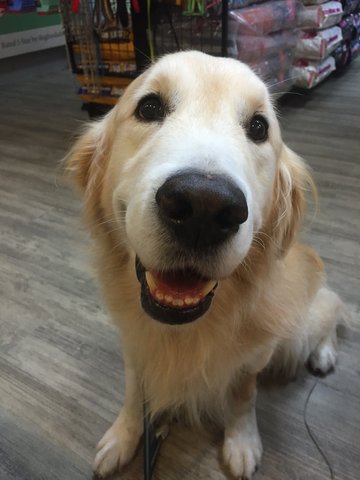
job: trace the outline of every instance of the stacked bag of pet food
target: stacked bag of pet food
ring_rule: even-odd
[[[339,24],[342,32],[342,41],[334,51],[332,54],[335,60],[337,70],[338,69],[342,69],[348,65],[360,52],[360,0],[342,0],[344,15]]]
[[[334,57],[331,55],[337,47],[341,44],[343,36],[341,27],[337,24],[342,20],[343,12],[343,7],[341,1],[311,0],[303,0],[303,6],[299,8],[298,21],[299,30],[295,53],[296,58],[292,72],[295,85],[300,87],[309,89],[315,87],[336,69],[336,63]]]
[[[298,4],[298,0],[273,0],[269,1],[253,0],[229,0],[229,30],[228,55],[238,59],[250,65],[267,83],[273,92],[285,91],[291,87],[291,68],[293,60],[296,41],[296,32]]]

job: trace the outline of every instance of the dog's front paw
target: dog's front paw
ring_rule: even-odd
[[[112,426],[105,434],[97,446],[97,452],[94,463],[94,472],[98,477],[103,478],[111,474],[116,470],[121,470],[131,460],[135,453],[142,431],[142,426],[136,422],[130,422],[123,418],[119,417]]]
[[[225,440],[223,450],[223,456],[225,464],[228,466],[231,472],[234,477],[243,480],[250,480],[259,466],[262,454],[262,444],[258,432],[238,433],[236,435],[228,436]]]
[[[331,340],[328,340],[323,342],[313,351],[309,357],[307,364],[308,369],[313,375],[323,377],[330,373],[334,371],[335,366],[337,358],[337,352]]]

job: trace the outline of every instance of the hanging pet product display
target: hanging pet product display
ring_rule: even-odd
[[[66,39],[72,69],[80,83],[79,94],[85,104],[100,104],[113,105],[126,86],[152,61],[157,57],[170,52],[189,49],[198,49],[214,55],[220,55],[225,53],[227,42],[226,32],[223,31],[224,18],[221,6],[228,2],[217,0],[177,0],[164,2],[157,0],[74,0],[70,3],[66,0],[60,0]]]

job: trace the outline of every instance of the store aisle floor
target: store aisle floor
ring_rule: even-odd
[[[46,62],[39,65],[40,54],[19,69],[16,61],[8,62],[7,72],[1,77],[0,156],[0,480],[67,480],[90,479],[95,444],[117,415],[124,387],[124,376],[116,332],[103,309],[87,256],[88,237],[79,222],[80,201],[62,179],[58,163],[68,148],[70,137],[86,117],[74,92],[72,81],[63,57],[48,53]],[[359,321],[360,251],[359,241],[360,223],[360,59],[340,78],[332,78],[311,93],[304,95],[291,95],[280,110],[285,140],[313,166],[320,196],[320,212],[303,233],[307,242],[319,250],[326,264],[330,284],[344,299],[352,316]],[[264,460],[255,480],[331,479],[329,469],[309,435],[304,424],[305,406],[309,393],[316,384],[308,403],[306,418],[338,480],[355,480],[360,477],[360,324],[348,328],[340,343],[339,364],[335,373],[327,378],[317,380],[306,374],[297,381],[286,386],[259,389],[258,422],[264,445]],[[175,424],[159,458],[154,480],[221,480],[229,478],[220,463],[221,437],[207,437]],[[142,458],[140,449],[136,459],[118,479],[141,480]]]

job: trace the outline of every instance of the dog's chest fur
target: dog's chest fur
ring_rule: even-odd
[[[133,263],[129,262],[120,275],[114,268],[102,268],[102,283],[106,285],[105,294],[115,319],[121,329],[126,358],[130,358],[143,384],[145,394],[150,402],[152,412],[172,411],[184,408],[191,419],[197,421],[204,412],[210,415],[221,416],[229,389],[243,372],[257,372],[265,366],[275,346],[274,337],[268,332],[258,327],[263,321],[264,312],[254,311],[254,318],[242,318],[242,310],[249,312],[249,303],[255,304],[249,292],[242,298],[237,285],[233,282],[224,282],[219,288],[211,311],[203,318],[192,324],[181,326],[164,325],[151,319],[143,312],[139,300],[139,285],[135,277]],[[262,316],[261,321],[254,319],[258,315]]]
[[[192,324],[180,326],[164,325],[148,317],[141,308],[139,283],[136,278],[134,260],[127,256],[116,258],[113,254],[100,256],[99,271],[106,299],[115,322],[119,324],[122,333],[124,355],[136,370],[154,413],[185,408],[192,420],[197,420],[203,412],[219,414],[226,406],[226,400],[229,390],[244,372],[258,373],[266,366],[279,340],[295,332],[301,325],[301,317],[304,312],[304,306],[309,305],[315,286],[321,282],[321,275],[314,275],[317,266],[312,250],[296,245],[285,259],[269,264],[265,274],[257,276],[257,282],[245,282],[235,275],[220,284],[211,309],[207,315]],[[308,282],[300,289],[299,276],[310,278]]]

